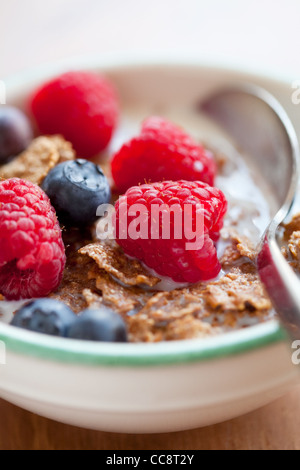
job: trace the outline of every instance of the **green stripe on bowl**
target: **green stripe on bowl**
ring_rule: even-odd
[[[22,355],[27,355],[49,360],[77,364],[116,366],[157,366],[171,364],[193,363],[199,361],[206,361],[241,354],[286,340],[287,336],[276,320],[268,322],[231,333],[226,333],[206,339],[185,340],[147,344],[135,343],[101,343],[53,337],[20,329],[9,325],[0,324],[0,340],[4,342],[8,355],[10,351]]]

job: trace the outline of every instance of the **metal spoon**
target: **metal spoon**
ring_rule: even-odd
[[[251,159],[270,188],[276,200],[276,211],[260,242],[257,260],[258,272],[283,325],[293,339],[300,339],[300,280],[282,255],[278,241],[279,227],[289,215],[296,195],[300,171],[299,145],[295,130],[286,112],[277,100],[264,89],[250,84],[245,84],[221,90],[200,104],[201,110],[228,132],[240,147]]]

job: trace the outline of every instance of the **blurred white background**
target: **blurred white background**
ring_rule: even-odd
[[[97,54],[120,53],[124,56],[129,53],[154,54],[159,53],[193,57],[199,61],[204,60],[228,62],[228,64],[245,65],[249,68],[270,71],[290,75],[292,79],[300,78],[300,35],[299,31],[300,11],[300,0],[115,0],[0,0],[0,78],[31,66],[70,56]]]

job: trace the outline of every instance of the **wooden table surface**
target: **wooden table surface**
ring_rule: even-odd
[[[143,434],[139,435],[98,432],[74,427],[62,424],[43,418],[0,400],[0,450],[144,450],[286,450],[300,450],[300,386],[297,386],[284,397],[261,409],[246,415],[227,422],[204,428],[188,431],[164,434]]]
[[[0,0],[0,79],[29,67],[73,55],[98,54],[117,53],[124,56],[128,53],[152,54],[163,52],[174,56],[174,51],[182,56],[191,55],[198,59],[220,61],[281,72],[289,73],[292,81],[300,78],[300,63],[295,58],[295,45],[299,43],[298,22],[300,7],[299,0],[286,0],[282,3],[271,0],[254,0],[247,5],[239,0],[210,0],[187,0],[175,2],[171,0],[125,0],[52,0],[48,2],[38,2],[34,0]],[[0,449],[106,449],[110,450],[143,449],[162,449],[173,450],[196,449],[300,449],[300,435],[298,429],[300,422],[300,386],[278,401],[246,416],[208,428],[171,434],[149,435],[125,435],[96,432],[68,426],[39,417],[0,400]],[[272,21],[268,21],[272,11]]]

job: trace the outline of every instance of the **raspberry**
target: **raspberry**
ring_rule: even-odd
[[[34,298],[46,296],[58,287],[61,281],[65,264],[65,251],[60,228],[54,211],[46,194],[37,186],[29,182],[15,178],[0,182],[0,292],[9,300],[14,300]]]
[[[118,107],[118,101],[114,90],[110,82],[104,77],[88,72],[77,71],[65,73],[45,84],[35,92],[30,102],[30,107],[40,132],[44,134],[62,134],[66,140],[70,141],[79,155],[86,158],[92,158],[107,146],[111,138],[117,122],[119,112]]]
[[[112,175],[117,188],[121,193],[126,191],[130,187],[140,184],[156,182],[167,180],[173,180],[202,181],[207,183],[213,185],[216,168],[216,164],[210,152],[202,146],[197,144],[192,138],[181,129],[172,123],[160,117],[150,117],[142,124],[141,134],[137,137],[124,144],[121,148],[113,157],[111,164]]]
[[[173,181],[161,182],[132,187],[122,196],[117,200],[114,225],[116,240],[127,255],[137,258],[160,275],[168,277],[179,283],[193,283],[210,279],[217,276],[221,268],[217,255],[215,244],[219,236],[219,232],[223,224],[223,219],[227,209],[227,202],[224,195],[219,189],[210,186],[203,182]],[[201,243],[197,246],[187,248],[187,243],[196,241],[196,236],[191,237],[186,230],[189,225]],[[164,217],[167,213],[171,214],[176,205],[181,208],[180,219],[172,215],[169,220]],[[199,227],[195,221],[197,213],[202,215],[202,222]],[[158,207],[163,211],[164,215],[153,212],[154,206]],[[181,223],[181,238],[176,232]],[[138,206],[138,215],[132,212]],[[192,208],[191,212],[187,212],[187,208]],[[169,223],[169,234],[166,228]],[[163,234],[164,229],[167,236]]]

